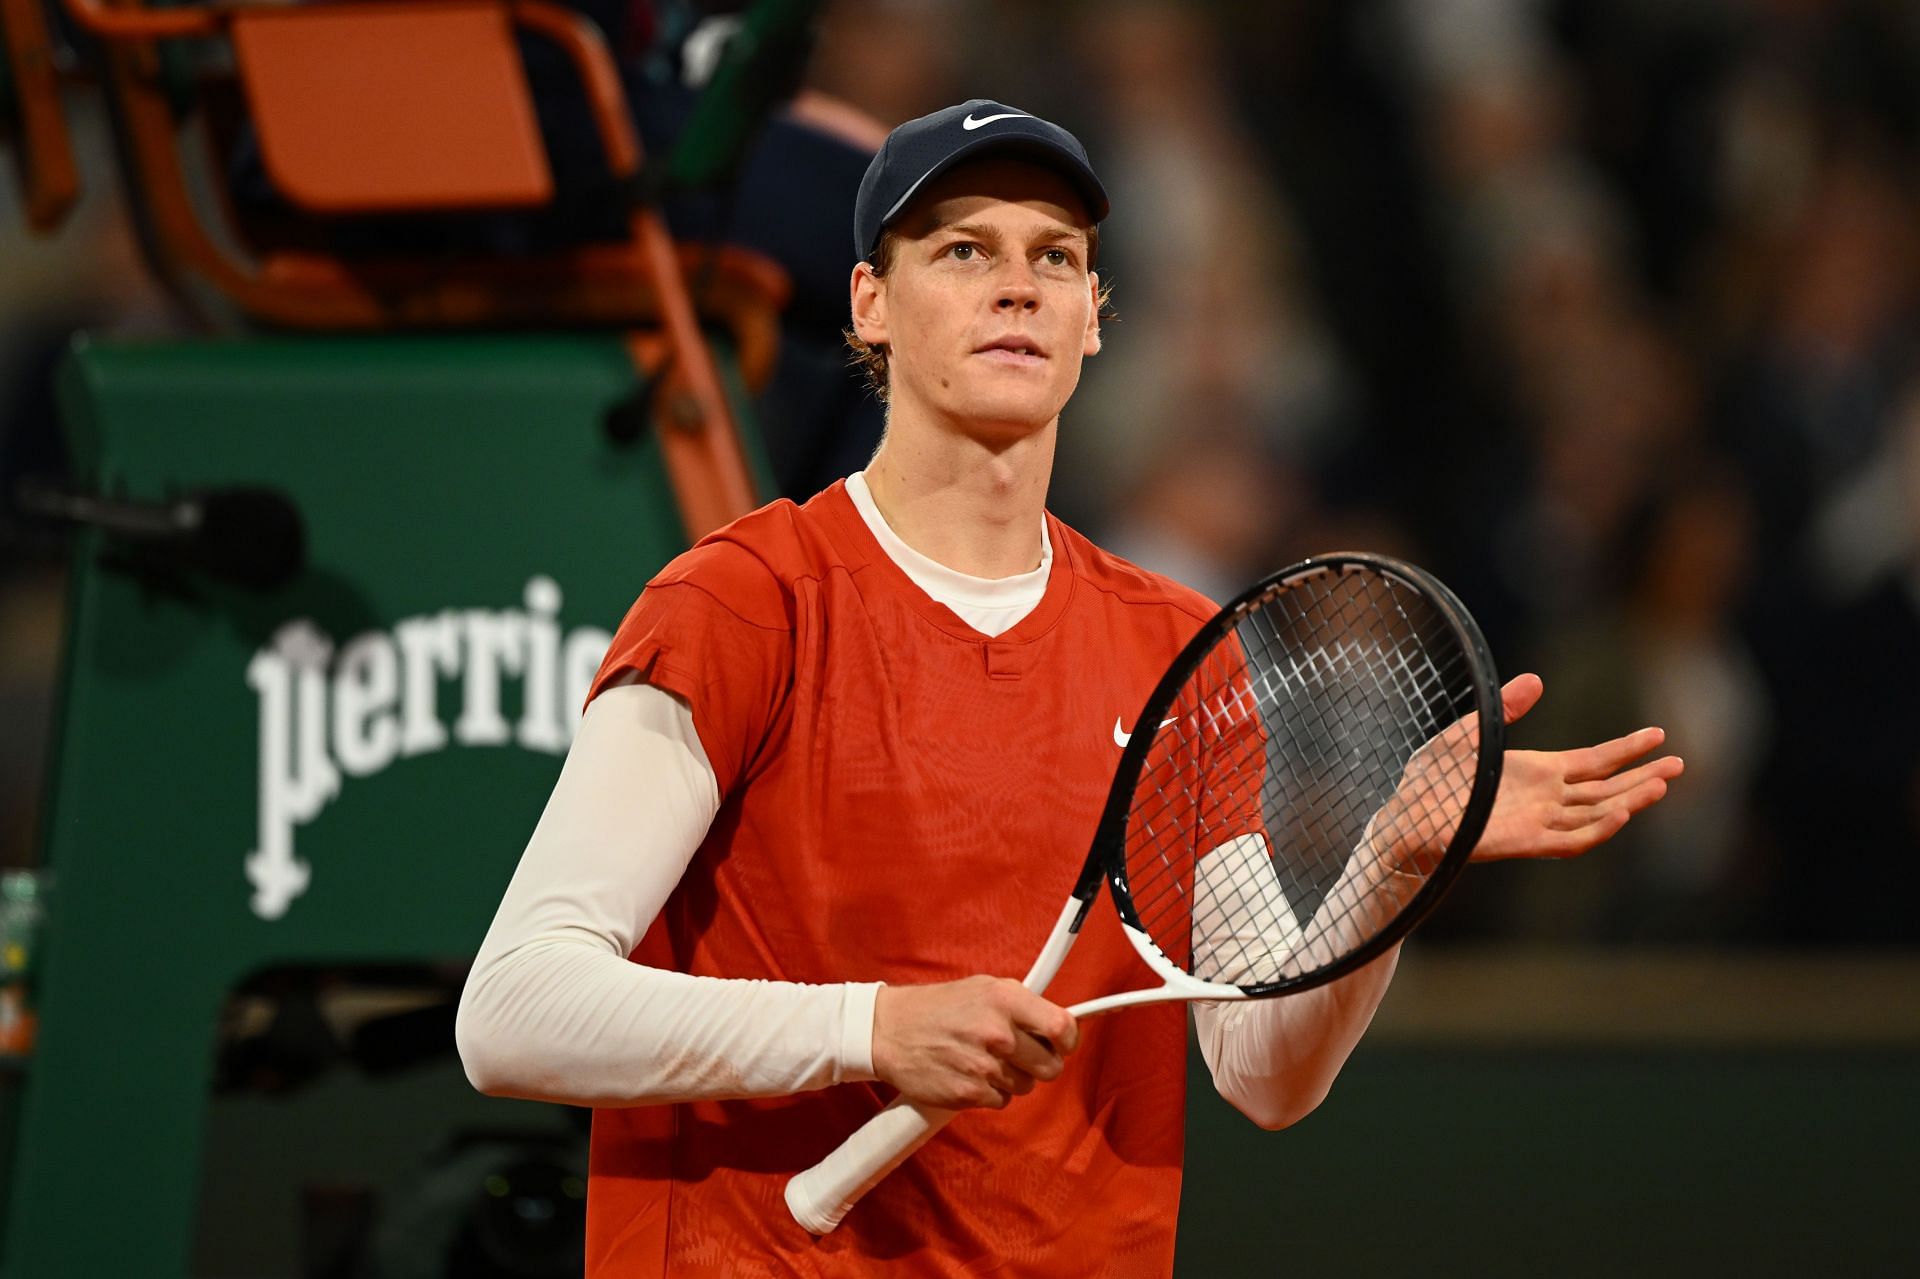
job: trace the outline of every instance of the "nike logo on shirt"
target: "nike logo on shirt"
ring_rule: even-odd
[[[971,131],[990,123],[1001,120],[1013,118],[1032,118],[1025,113],[1011,112],[987,116],[976,120],[970,113],[963,119],[962,126],[966,131]]]
[[[1117,716],[1113,734],[1115,743],[1118,747],[1125,748],[1128,744],[1132,735],[1124,730],[1122,722]],[[1175,722],[1175,719],[1171,718],[1162,721],[1159,727],[1163,728]]]

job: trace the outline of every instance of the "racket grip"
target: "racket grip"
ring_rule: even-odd
[[[812,1167],[792,1177],[785,1188],[785,1199],[795,1221],[817,1237],[831,1232],[862,1197],[950,1122],[956,1112],[922,1107],[897,1100],[849,1136],[836,1150]]]

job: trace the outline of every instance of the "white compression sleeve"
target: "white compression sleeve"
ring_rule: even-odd
[[[720,806],[716,782],[685,703],[660,689],[636,683],[606,689],[591,703],[579,726],[562,772],[473,966],[459,1008],[455,1037],[469,1078],[483,1092],[586,1105],[616,1106],[716,1098],[783,1095],[871,1077],[871,1040],[876,984],[814,985],[692,976],[633,964],[626,957],[663,908]]]
[[[1263,1000],[1193,1004],[1194,1019],[1202,1051],[1219,1094],[1262,1128],[1283,1128],[1310,1113],[1325,1097],[1340,1069],[1370,1024],[1398,964],[1399,944],[1368,965],[1334,982],[1298,994]]]
[[[1323,1100],[1342,1066],[1370,1024],[1398,963],[1398,944],[1374,962],[1337,981],[1297,994],[1264,1000],[1194,1004],[1194,1019],[1203,1054],[1220,1094],[1263,1128],[1282,1128],[1305,1116]],[[1195,889],[1194,917],[1245,921],[1240,931],[1212,939],[1195,938],[1196,973],[1209,979],[1243,983],[1256,977],[1242,957],[1264,941],[1290,953],[1307,944],[1329,953],[1309,956],[1305,964],[1282,963],[1275,971],[1319,966],[1383,921],[1354,919],[1353,914],[1400,907],[1399,893],[1366,891],[1383,889],[1378,859],[1356,854],[1321,906],[1339,914],[1320,929],[1301,929],[1278,882],[1263,836],[1243,836],[1219,847],[1201,861]],[[1259,930],[1279,922],[1282,935],[1267,939]],[[1371,829],[1360,847],[1371,850]]]
[[[627,684],[605,690],[587,709],[552,798],[523,856],[464,990],[455,1034],[469,1077],[482,1091],[591,1105],[620,1105],[805,1091],[845,1080],[872,1079],[871,1046],[877,983],[818,986],[699,977],[635,965],[624,958],[660,912],[703,838],[719,804],[716,781],[685,704],[651,685]],[[891,533],[857,473],[847,485],[856,507],[887,553],[921,588],[987,634],[1000,634],[1029,613],[1043,595],[1053,552],[1042,521],[1042,564],[1032,573],[994,581],[966,577],[921,558]]]

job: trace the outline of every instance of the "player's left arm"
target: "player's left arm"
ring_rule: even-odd
[[[1201,1049],[1219,1094],[1260,1127],[1272,1130],[1287,1127],[1312,1111],[1324,1099],[1338,1073],[1371,1022],[1396,968],[1401,948],[1397,944],[1368,965],[1334,982],[1284,998],[1193,1004],[1194,1019]]]
[[[1282,999],[1195,1005],[1195,1021],[1203,1053],[1221,1095],[1264,1128],[1280,1128],[1297,1121],[1317,1106],[1372,1020],[1397,965],[1400,947],[1395,946],[1368,966],[1328,985]],[[1590,851],[1618,833],[1631,817],[1658,802],[1685,767],[1682,759],[1670,755],[1635,764],[1665,740],[1661,728],[1649,727],[1603,743],[1564,751],[1507,751],[1492,813],[1471,861],[1571,857]],[[1544,690],[1539,676],[1523,673],[1502,688],[1503,714],[1510,724],[1536,706]],[[1433,829],[1433,822],[1407,821],[1402,829]]]

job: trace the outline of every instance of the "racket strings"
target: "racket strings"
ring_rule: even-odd
[[[1171,786],[1163,785],[1157,798],[1135,812],[1149,828],[1155,820],[1164,818],[1181,799],[1191,804],[1194,798],[1191,788],[1182,780],[1176,780]],[[1266,677],[1271,677],[1274,638],[1270,627],[1261,635],[1265,614],[1255,613],[1249,620],[1262,644],[1251,667],[1264,670]],[[1252,770],[1216,769],[1208,774],[1208,781],[1225,793],[1231,806],[1237,782]],[[1353,646],[1343,644],[1332,653],[1331,665],[1345,674],[1359,668],[1353,659]],[[1254,697],[1253,708],[1266,713],[1279,703],[1279,691],[1264,677],[1265,695]],[[1323,735],[1330,735],[1335,731],[1329,717],[1335,709],[1327,704],[1308,707]],[[1316,845],[1302,845],[1322,860],[1323,868],[1330,859],[1323,848]],[[1306,675],[1295,660],[1292,675],[1296,684],[1304,679]],[[1177,722],[1179,731],[1185,732],[1192,717],[1183,717]],[[1162,863],[1170,869],[1173,863],[1166,851],[1161,850]],[[1192,750],[1196,744],[1190,738],[1180,744]],[[1179,887],[1176,880],[1169,887]]]
[[[1325,966],[1380,932],[1413,901],[1450,842],[1469,796],[1477,760],[1472,663],[1440,613],[1415,589],[1379,573],[1341,570],[1286,583],[1253,602],[1180,689],[1150,745],[1127,825],[1127,893],[1140,925],[1169,959],[1204,979],[1250,986],[1286,980]]]
[[[1434,803],[1432,770],[1409,776],[1401,766],[1455,716],[1458,699],[1445,697],[1447,687],[1468,687],[1465,656],[1450,643],[1439,643],[1449,633],[1429,611],[1424,630],[1409,616],[1400,596],[1372,590],[1352,596],[1371,610],[1370,620],[1343,614],[1338,623],[1354,629],[1330,649],[1338,677],[1359,688],[1364,703],[1386,713],[1363,716],[1370,775],[1380,780],[1397,779],[1398,793],[1412,805],[1387,811],[1429,813],[1461,808],[1465,801]],[[1403,908],[1421,882],[1396,872],[1396,877],[1341,878],[1320,902],[1322,954],[1349,950]],[[1294,841],[1291,848],[1309,848],[1318,864],[1305,873],[1323,875],[1326,862],[1337,857],[1345,870],[1350,853],[1364,852],[1377,861],[1384,850],[1395,847],[1394,832],[1372,830],[1382,786],[1351,788],[1340,811],[1321,824],[1343,832],[1337,840]],[[1443,651],[1458,678],[1450,682],[1432,658]],[[1336,703],[1323,701],[1315,705],[1324,721]],[[1382,600],[1393,602],[1395,617],[1382,614]],[[1346,836],[1358,823],[1362,829],[1357,843]],[[1379,844],[1366,843],[1375,833],[1384,836]]]
[[[1301,864],[1274,863],[1269,865],[1244,857],[1228,864],[1232,875],[1224,890],[1212,894],[1214,911],[1195,910],[1193,933],[1214,940],[1213,951],[1223,951],[1218,939],[1229,936],[1240,946],[1236,970],[1207,973],[1211,979],[1259,980],[1258,965],[1249,965],[1247,943],[1257,941],[1261,947],[1258,956],[1268,968],[1297,954],[1301,963],[1316,967],[1365,939],[1353,928],[1368,899],[1356,883],[1339,879],[1322,898],[1311,928],[1300,927],[1296,911],[1295,930],[1303,935],[1289,944],[1271,945],[1270,940],[1287,932],[1282,914],[1307,888],[1344,867],[1352,850],[1345,838],[1322,835],[1292,842]],[[1366,662],[1366,645],[1344,638],[1324,650],[1324,670],[1316,671],[1293,662],[1296,685],[1307,679],[1352,681],[1358,673],[1376,673],[1381,665]],[[1348,795],[1345,802],[1314,824],[1323,830],[1351,831],[1367,796]],[[1338,736],[1332,701],[1313,704],[1314,733],[1323,738]],[[1288,904],[1275,903],[1267,884],[1278,871],[1290,872],[1290,882],[1280,884]],[[1299,783],[1298,762],[1283,754],[1281,761]],[[1221,873],[1209,859],[1202,867],[1204,877]],[[1213,832],[1202,831],[1201,849],[1213,842]],[[1273,655],[1263,652],[1254,657],[1256,663]]]

